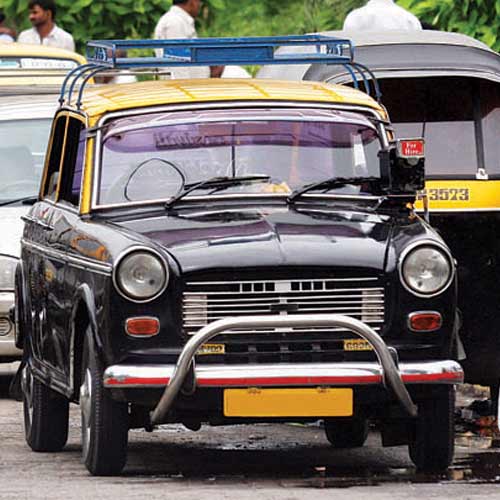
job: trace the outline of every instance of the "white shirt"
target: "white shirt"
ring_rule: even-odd
[[[55,25],[54,27],[48,36],[42,39],[41,39],[37,30],[33,27],[20,33],[17,41],[21,43],[43,45],[65,49],[71,51],[75,51],[75,44],[72,35]]]
[[[252,78],[251,74],[244,68],[240,66],[234,65],[227,65],[229,66],[225,66],[224,70],[221,76],[221,78]]]
[[[14,42],[14,39],[9,35],[4,33],[0,33],[0,42]]]
[[[354,10],[347,16],[344,22],[343,29],[347,31],[373,31],[396,30],[422,30],[421,24],[417,17],[394,3],[394,0],[370,0],[365,6]]]
[[[154,39],[193,39],[197,38],[194,18],[183,9],[177,5],[173,5],[160,19],[155,29],[154,34]],[[210,78],[210,67],[175,67],[170,69],[173,78]],[[157,57],[162,57],[162,51],[157,49],[156,53]]]

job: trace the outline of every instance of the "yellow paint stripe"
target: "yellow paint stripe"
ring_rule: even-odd
[[[93,162],[95,139],[91,138],[87,140],[84,176],[82,188],[83,190],[81,200],[80,210],[80,214],[83,215],[90,213],[91,204],[91,200],[93,171]]]
[[[500,210],[500,180],[439,180],[439,181],[426,181],[426,189],[429,199],[429,211],[476,211]],[[416,209],[420,211],[423,210],[423,205],[421,200],[416,203]]]

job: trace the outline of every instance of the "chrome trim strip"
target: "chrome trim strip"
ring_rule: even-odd
[[[48,256],[70,265],[76,268],[87,270],[107,275],[111,274],[113,268],[112,264],[99,262],[81,257],[72,256],[64,252],[55,250],[29,241],[22,237],[21,241],[21,245],[30,249],[35,252],[44,256]]]
[[[306,363],[270,365],[196,365],[196,379],[200,387],[212,387],[217,388],[254,386],[257,379],[259,386],[307,386],[330,385],[340,386],[379,385],[383,379],[383,371],[379,364],[371,362],[347,362],[343,363]],[[105,370],[103,381],[106,388],[154,388],[165,387],[174,375],[175,365],[112,365]],[[463,370],[456,361],[448,360],[444,361],[433,361],[400,363],[399,370],[404,383],[409,385],[420,384],[454,384],[461,383],[463,379]]]
[[[245,307],[262,303],[265,305],[270,301],[279,299],[279,297],[267,298],[257,298],[253,299],[239,298],[237,304],[234,303],[234,299],[223,299],[210,297],[210,302],[207,307],[219,308],[223,307],[227,304],[237,308]],[[295,304],[314,305],[328,305],[332,302],[325,299],[331,299],[346,298],[351,299],[359,297],[354,295],[325,295],[323,296],[313,296],[295,297],[300,300],[294,301]],[[188,297],[184,299],[185,304],[184,309],[198,309],[202,306],[206,306],[207,301]],[[374,294],[369,296],[370,300],[366,301],[369,306],[374,307],[380,305],[384,305],[383,294]],[[347,305],[360,305],[360,301],[350,301],[343,301],[342,304]],[[204,295],[202,292],[198,295]]]
[[[231,295],[246,294],[259,295],[268,294],[266,295],[275,294],[279,294],[279,291],[250,291],[246,292],[242,291],[220,291],[220,292],[208,290],[198,291],[200,292],[185,292],[183,293],[186,297],[204,295],[215,295],[220,296]],[[384,289],[376,287],[378,288],[341,288],[324,290],[327,292],[331,292],[338,291],[343,293],[351,291],[354,292],[375,291],[378,293]],[[294,291],[284,292],[290,294],[303,294],[305,290],[298,290]],[[315,293],[322,292],[319,290],[311,290],[308,292]],[[347,298],[355,298],[357,295],[351,295]],[[308,297],[304,295],[305,296],[295,297],[299,299]],[[229,280],[225,285],[232,284]],[[272,279],[267,282],[272,284]],[[234,282],[234,284],[238,284],[238,282]],[[333,296],[337,298],[341,296]],[[371,295],[367,297],[371,297]]]
[[[449,288],[452,283],[455,276],[456,270],[455,260],[453,258],[448,248],[443,244],[435,240],[425,239],[420,240],[410,244],[404,248],[399,257],[398,264],[398,272],[401,284],[408,292],[420,298],[432,298],[442,294]],[[430,294],[426,294],[420,293],[412,289],[406,282],[403,275],[403,267],[406,257],[414,250],[419,247],[436,247],[443,252],[448,259],[450,266],[450,275],[447,282],[441,289],[434,293]]]
[[[201,346],[223,332],[228,335],[234,334],[229,330],[236,328],[250,328],[271,327],[279,328],[310,327],[338,327],[347,328],[367,341],[372,345],[381,366],[383,383],[391,389],[407,413],[411,416],[417,416],[417,408],[413,402],[403,382],[399,371],[386,344],[374,330],[359,320],[341,315],[319,314],[315,315],[277,316],[253,316],[245,318],[228,318],[214,322],[199,330],[185,345],[179,357],[172,377],[152,415],[151,420],[153,424],[165,423],[165,419],[185,381],[194,363],[195,355]],[[196,377],[192,387],[196,387]]]
[[[271,279],[265,280],[240,280],[232,282],[230,281],[195,281],[186,283],[189,286],[222,285],[235,284],[255,284],[278,283],[298,283],[309,282],[307,283],[317,282],[321,283],[326,282],[343,282],[378,281],[378,278],[374,277],[361,277],[359,278],[323,278],[325,279],[317,278],[318,279],[313,278],[311,279],[307,278],[301,279],[287,279],[275,280]]]

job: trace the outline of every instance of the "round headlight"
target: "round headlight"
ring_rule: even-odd
[[[160,257],[152,253],[144,251],[136,251],[125,256],[119,263],[116,272],[116,284],[119,289],[127,298],[138,301],[146,301],[151,300],[160,294],[166,287],[168,280],[168,272],[166,266]]]
[[[429,296],[438,294],[445,290],[451,282],[453,274],[452,264],[449,255],[443,250],[438,247],[422,245],[410,250],[404,258],[401,269],[402,281],[411,292],[417,295],[424,296]]]
[[[5,256],[0,256],[0,291],[14,291],[15,285],[15,272],[17,264],[17,259]]]

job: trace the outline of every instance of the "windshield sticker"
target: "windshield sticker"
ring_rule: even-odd
[[[23,58],[20,60],[21,68],[26,69],[72,69],[77,67],[78,63],[74,61],[68,60],[58,59],[36,58]]]
[[[20,65],[18,61],[14,60],[1,60],[0,58],[0,70],[3,69],[16,69],[20,67]]]

